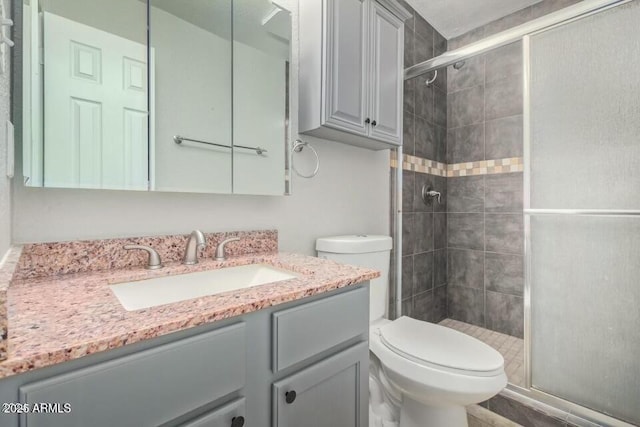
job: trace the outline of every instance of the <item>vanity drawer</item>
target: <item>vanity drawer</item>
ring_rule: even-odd
[[[225,427],[246,426],[249,424],[244,420],[245,414],[245,398],[239,398],[221,407],[215,409],[203,415],[180,426],[181,427]]]
[[[41,402],[70,404],[71,412],[62,414],[31,413],[22,415],[21,427],[66,427],[157,426],[240,389],[245,385],[245,367],[246,335],[244,322],[212,331],[58,376],[25,385],[19,388],[20,401],[31,405]]]
[[[273,371],[278,372],[331,348],[368,332],[369,320],[369,287],[362,287],[357,289],[285,310],[273,313]]]

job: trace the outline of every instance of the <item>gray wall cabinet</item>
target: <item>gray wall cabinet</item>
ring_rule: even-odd
[[[304,133],[372,149],[384,149],[402,144],[403,51],[404,41],[403,22],[411,15],[394,0],[319,0],[300,2],[299,9],[300,18],[299,113],[299,132]]]
[[[368,425],[367,385],[369,287],[365,284],[273,307],[245,315],[167,335],[0,380],[0,403],[28,403],[30,410],[20,414],[0,412],[0,426],[7,427],[128,427],[160,426],[206,427],[331,426],[364,427]],[[34,413],[32,408],[41,403],[59,404],[60,413]]]

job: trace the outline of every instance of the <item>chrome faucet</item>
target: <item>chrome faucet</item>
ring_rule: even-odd
[[[224,240],[218,244],[215,254],[215,260],[218,261],[225,261],[225,247],[227,243],[240,240],[241,239],[237,237],[233,237]]]
[[[188,265],[193,265],[198,263],[198,249],[206,247],[206,239],[203,233],[199,230],[194,230],[189,237],[186,245],[184,254],[183,259],[183,264]]]
[[[122,246],[124,250],[143,250],[149,253],[148,262],[146,268],[152,270],[159,269],[163,267],[160,256],[156,250],[149,246],[130,244]]]

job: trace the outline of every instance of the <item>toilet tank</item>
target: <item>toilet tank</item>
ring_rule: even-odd
[[[316,239],[316,248],[318,257],[333,260],[341,263],[359,266],[377,270],[381,272],[381,276],[370,283],[370,322],[387,316],[390,261],[390,253],[392,246],[392,238],[388,236],[374,235],[344,235]]]

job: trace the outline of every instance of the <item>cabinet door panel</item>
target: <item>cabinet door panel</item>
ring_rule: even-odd
[[[273,385],[274,427],[366,427],[368,423],[368,396],[366,392],[368,377],[368,342],[363,342],[278,382]]]
[[[401,144],[402,127],[403,63],[403,48],[404,38],[402,22],[396,17],[376,2],[372,2],[370,15],[371,23],[371,80],[370,84],[371,90],[370,106],[372,125],[370,131],[372,137],[397,145]]]
[[[367,2],[360,0],[327,0],[326,7],[327,20],[325,25],[326,41],[325,88],[325,106],[323,122],[331,127],[364,135],[367,133],[366,117],[367,111],[367,33],[368,23]]]
[[[243,424],[247,427],[248,423],[241,423],[238,419],[239,417],[245,418],[245,398],[239,398],[202,416],[181,425],[181,427],[232,427],[234,422],[238,425]]]

